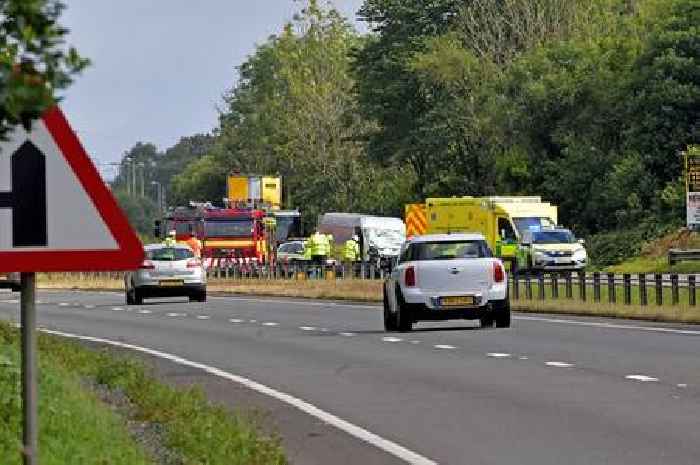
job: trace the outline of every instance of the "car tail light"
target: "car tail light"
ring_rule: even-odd
[[[144,260],[140,267],[138,268],[142,269],[151,270],[155,269],[155,265],[149,260]]]
[[[497,262],[494,262],[493,266],[494,276],[494,282],[496,283],[500,283],[504,281],[505,279],[505,272],[503,267],[501,263]]]
[[[199,259],[195,258],[193,259],[189,259],[187,262],[187,268],[194,268],[201,267],[201,262]]]
[[[407,287],[415,287],[416,285],[416,276],[415,267],[411,266],[408,266],[405,271],[405,275],[404,279],[406,288]]]

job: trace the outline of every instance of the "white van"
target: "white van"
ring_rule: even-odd
[[[404,222],[399,218],[374,216],[354,213],[327,213],[319,217],[318,228],[320,233],[332,235],[336,245],[341,246],[355,234],[359,235],[362,259],[367,262],[380,260],[381,264],[386,266],[399,256],[400,249],[406,238],[406,230]]]

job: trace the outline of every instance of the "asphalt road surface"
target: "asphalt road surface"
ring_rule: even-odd
[[[206,305],[168,299],[127,308],[120,294],[72,292],[41,292],[38,321],[42,328],[136,345],[142,356],[154,360],[160,375],[174,383],[200,382],[213,400],[233,406],[258,408],[268,413],[294,464],[386,464],[415,463],[521,465],[601,464],[700,464],[700,327],[541,315],[515,315],[513,328],[480,330],[474,322],[420,323],[412,334],[385,334],[378,306],[284,299],[212,297]],[[17,294],[1,293],[0,318],[18,320]]]

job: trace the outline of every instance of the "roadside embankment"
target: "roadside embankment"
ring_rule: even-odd
[[[78,464],[144,464],[173,465],[203,463],[223,463],[245,465],[285,464],[286,460],[277,440],[263,437],[254,421],[246,414],[234,414],[220,407],[210,404],[198,389],[178,390],[157,381],[141,363],[106,350],[98,351],[53,336],[41,335],[39,341],[40,376],[39,393],[39,435],[40,463],[49,465]],[[21,404],[18,331],[6,323],[0,321],[0,455],[3,465],[19,465],[21,461]]]

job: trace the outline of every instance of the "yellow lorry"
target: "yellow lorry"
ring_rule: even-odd
[[[493,197],[472,197],[430,198],[425,201],[425,230],[416,233],[431,234],[466,232],[478,232],[484,234],[490,246],[497,256],[514,264],[519,251],[519,243],[525,231],[554,227],[557,223],[558,217],[557,207],[536,196],[511,197],[495,196]],[[414,203],[411,211],[417,210]]]

